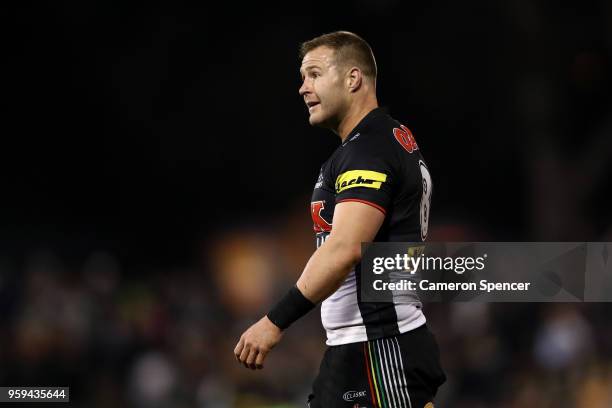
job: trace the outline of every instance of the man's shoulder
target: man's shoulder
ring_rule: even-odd
[[[401,124],[387,115],[379,115],[355,133],[348,136],[341,146],[342,153],[347,154],[361,154],[368,155],[384,153],[390,153],[395,150],[394,141],[394,129],[399,128]]]
[[[400,122],[391,116],[386,109],[382,109],[378,114],[374,116],[369,124],[370,125],[368,131],[373,132],[385,131],[400,126]]]
[[[395,119],[385,112],[384,114],[377,115],[364,130],[362,139],[364,142],[360,148],[365,150],[369,150],[385,154],[395,154],[402,158],[405,152],[412,153],[418,151],[419,149],[411,130],[401,122]]]

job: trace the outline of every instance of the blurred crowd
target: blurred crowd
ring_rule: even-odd
[[[308,218],[297,214],[267,229],[251,226],[228,230],[201,244],[201,258],[190,267],[150,269],[131,274],[110,251],[94,251],[79,262],[63,258],[49,248],[32,251],[20,261],[0,258],[0,384],[45,385],[71,386],[72,406],[157,408],[166,407],[303,407],[325,347],[324,333],[316,310],[287,330],[282,343],[271,353],[264,370],[249,371],[237,363],[232,352],[240,333],[266,312],[271,303],[295,281],[315,244],[310,239]],[[424,305],[428,324],[437,337],[448,382],[440,388],[437,403],[443,407],[612,407],[612,304],[454,303],[432,303]],[[454,238],[466,233],[464,227],[434,227],[433,236]]]

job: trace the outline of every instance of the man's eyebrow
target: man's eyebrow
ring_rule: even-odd
[[[310,71],[316,69],[322,69],[318,66],[314,65],[307,65],[306,67],[300,68],[300,72],[302,75],[302,73]]]

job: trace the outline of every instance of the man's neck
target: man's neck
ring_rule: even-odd
[[[337,128],[336,132],[340,137],[343,143],[350,133],[369,112],[378,107],[376,99],[371,99],[366,102],[355,108],[350,110],[340,123]]]

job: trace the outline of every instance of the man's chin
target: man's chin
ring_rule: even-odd
[[[316,113],[314,113],[309,116],[309,122],[311,126],[324,127],[326,127],[325,122],[325,118],[322,117]]]

